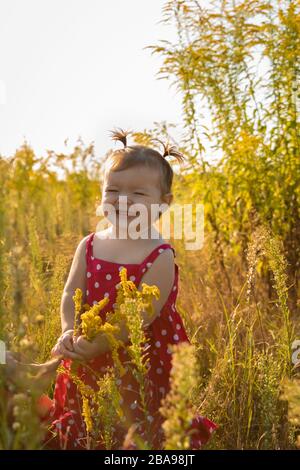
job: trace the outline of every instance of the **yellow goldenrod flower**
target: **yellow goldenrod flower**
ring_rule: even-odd
[[[191,432],[189,432],[190,424],[195,414],[195,410],[192,404],[191,396],[197,385],[197,363],[195,346],[185,342],[170,346],[173,352],[171,375],[170,373],[170,390],[168,394],[162,401],[162,405],[160,411],[165,420],[162,426],[165,434],[165,441],[164,448],[167,450],[173,449],[182,450],[190,449]]]
[[[81,319],[81,325],[82,333],[85,338],[89,340],[93,340],[95,336],[99,334],[102,323],[100,316],[95,315],[90,311],[86,311],[88,312],[82,314]]]
[[[127,278],[127,270],[128,269],[124,268],[120,271],[120,275],[121,283],[120,281],[121,289],[119,289],[119,292],[122,288],[123,289],[123,293],[129,297],[134,298],[136,294],[137,290],[137,288],[133,281],[128,281]]]
[[[119,340],[113,335],[120,331],[120,327],[111,325],[107,321],[101,328],[101,332],[105,334],[111,346],[112,350],[112,356],[114,363],[116,367],[119,371],[120,376],[124,375],[126,371],[119,359],[118,352],[119,347],[124,346],[124,343],[120,340]]]
[[[106,312],[104,322],[99,314],[109,301],[107,297],[90,307],[87,303],[81,307],[82,296],[77,290],[74,299],[76,312],[83,310],[80,317],[81,321],[80,327],[83,335],[87,340],[92,340],[99,335],[104,335],[110,345],[113,368],[97,381],[98,391],[87,385],[78,377],[78,365],[67,372],[77,386],[82,398],[83,414],[88,434],[93,430],[92,438],[96,438],[98,429],[98,440],[105,443],[106,448],[111,448],[113,440],[112,422],[125,419],[121,404],[122,398],[116,380],[127,372],[119,358],[119,348],[126,346],[117,336],[121,328],[127,327],[130,342],[126,347],[130,359],[129,366],[139,385],[140,405],[145,417],[149,415],[147,405],[146,389],[148,377],[149,362],[148,353],[142,348],[148,339],[143,328],[144,319],[142,313],[147,312],[151,318],[154,312],[152,302],[154,298],[159,300],[160,292],[157,286],[150,286],[144,283],[140,292],[134,283],[127,279],[127,271],[124,267],[120,273],[120,282],[118,286],[114,311]]]
[[[99,315],[100,311],[106,306],[109,301],[109,298],[104,298],[81,315],[81,328],[83,336],[90,341],[94,339],[101,331],[102,320]]]
[[[84,419],[87,431],[89,433],[92,431],[93,427],[93,425],[91,411],[88,398],[85,396],[82,397],[83,402],[82,407],[82,412]]]

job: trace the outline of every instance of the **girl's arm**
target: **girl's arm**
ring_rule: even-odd
[[[147,328],[155,319],[159,315],[169,296],[175,279],[175,269],[174,256],[172,250],[168,249],[163,252],[160,256],[156,258],[149,270],[145,274],[141,280],[138,290],[142,292],[142,283],[145,283],[149,285],[156,285],[160,291],[160,296],[159,300],[153,299],[153,303],[154,315],[150,317],[147,311],[142,313],[143,323],[143,327]],[[87,360],[88,359],[111,350],[111,347],[105,335],[101,335],[91,343],[81,337],[74,345],[74,350],[79,354],[85,355]],[[125,343],[129,342],[129,337],[127,328],[125,324],[120,325],[120,332],[114,336],[119,339]]]
[[[74,329],[74,323],[75,311],[73,299],[76,288],[80,288],[83,293],[83,303],[85,303],[86,287],[86,244],[87,236],[79,243],[75,252],[69,274],[63,291],[60,309],[61,317],[62,333],[66,332],[67,330]]]
[[[79,354],[74,353],[73,340],[74,327],[75,309],[73,298],[76,288],[80,288],[83,293],[83,303],[85,303],[86,291],[86,243],[88,236],[79,243],[75,252],[69,274],[63,291],[60,308],[62,334],[53,348],[51,352],[52,356],[60,355],[74,359],[82,360],[83,359]]]

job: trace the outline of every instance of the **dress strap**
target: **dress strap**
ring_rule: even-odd
[[[143,261],[140,266],[140,269],[141,267],[143,273],[147,271],[151,266],[155,259],[164,251],[169,248],[171,248],[175,257],[176,257],[176,253],[173,247],[168,243],[163,243],[155,248]]]
[[[93,240],[95,233],[96,232],[92,232],[88,237],[86,241],[86,262],[88,265],[88,262],[91,258],[93,251]]]

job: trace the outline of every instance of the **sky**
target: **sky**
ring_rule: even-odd
[[[0,155],[12,156],[25,140],[30,144],[38,156],[47,155],[47,149],[66,153],[72,150],[79,136],[87,145],[94,141],[96,154],[102,156],[117,144],[110,139],[109,130],[118,127],[140,131],[153,127],[155,122],[165,121],[182,125],[181,98],[169,80],[158,80],[157,73],[164,58],[143,47],[157,44],[163,39],[177,42],[175,27],[158,24],[162,17],[162,10],[166,0],[42,0],[1,0],[0,5]],[[171,135],[177,139],[179,135],[172,131]]]

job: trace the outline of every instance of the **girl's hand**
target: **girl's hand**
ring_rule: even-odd
[[[65,358],[69,358],[77,360],[84,360],[84,358],[75,352],[74,351],[73,343],[74,341],[73,335],[75,330],[71,329],[63,333],[59,338],[57,342],[51,351],[51,356],[54,357],[60,355],[61,355]]]
[[[59,337],[58,341],[62,342],[63,346],[68,350],[72,352],[73,350],[73,341],[74,329],[70,329],[66,331]]]
[[[98,338],[91,341],[86,340],[83,336],[79,336],[79,337],[74,338],[73,346],[74,350],[74,352],[84,358],[84,360],[89,360],[99,355],[104,352],[104,351],[98,336]]]

